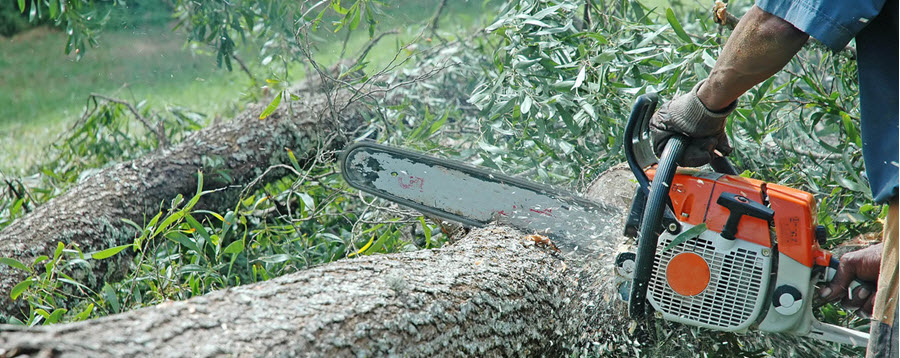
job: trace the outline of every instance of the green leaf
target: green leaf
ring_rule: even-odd
[[[673,239],[662,251],[662,253],[690,239],[698,237],[699,235],[707,230],[707,227],[705,223],[702,223],[682,232]]]
[[[73,321],[82,321],[88,319],[93,310],[95,304],[91,303],[89,304],[88,304],[86,308],[74,316]]]
[[[677,36],[686,42],[692,44],[693,42],[689,35],[685,32],[683,28],[678,21],[672,9],[667,7],[666,12],[666,17],[669,23],[672,27]]]
[[[392,231],[386,231],[369,247],[362,253],[365,255],[369,255],[383,251],[384,247],[391,235]]]
[[[448,109],[441,118],[437,121],[433,123],[429,129],[429,136],[432,135],[440,129],[446,122],[449,116],[450,112]]]
[[[195,264],[188,264],[178,269],[178,274],[182,275],[186,274],[195,273],[200,273],[207,272],[207,269],[205,267]]]
[[[260,115],[258,119],[262,120],[266,118],[270,115],[276,110],[280,103],[282,98],[283,91],[278,93],[276,97],[273,100],[264,110]]]
[[[339,14],[344,15],[346,15],[349,11],[349,9],[345,8],[343,8],[340,4],[340,0],[335,1],[333,0],[332,3],[333,10]]]
[[[420,216],[418,219],[423,229],[424,235],[425,235],[426,243],[425,248],[431,248],[432,245],[431,240],[432,235],[432,230],[430,226],[426,223],[424,216]]]
[[[45,255],[41,255],[39,256],[38,256],[34,259],[33,266],[35,266],[40,263],[45,262],[43,261],[49,260],[49,257]]]
[[[108,258],[117,254],[123,250],[134,245],[130,244],[125,244],[127,245],[122,245],[110,248],[97,252],[90,254],[91,258],[98,260],[102,260]]]
[[[25,10],[26,3],[25,0],[18,0],[18,4],[20,11],[20,12],[24,14]]]
[[[580,69],[578,74],[577,74],[575,82],[571,89],[573,90],[580,87],[582,84],[585,78],[585,74],[586,66],[582,66]]]
[[[359,2],[358,2],[352,7],[352,11],[351,15],[352,19],[350,23],[349,28],[351,31],[356,30],[361,19],[361,11],[359,11]]]
[[[200,249],[196,242],[192,240],[180,232],[176,231],[170,231],[172,232],[166,233],[165,237],[174,241],[185,247],[198,253],[198,254],[202,254]]]
[[[258,260],[262,261],[266,263],[278,263],[287,261],[291,259],[290,255],[284,254],[274,254],[276,255],[272,255],[261,257]]]
[[[152,237],[154,237],[164,230],[168,229],[171,225],[177,221],[182,219],[185,215],[185,211],[181,210],[170,215],[156,228],[154,232]]]
[[[191,227],[195,230],[194,232],[202,236],[206,241],[210,241],[211,238],[206,228],[190,215],[185,215],[185,219]]]
[[[244,244],[242,240],[236,240],[238,241],[233,242],[227,246],[224,250],[224,253],[229,254],[236,254],[241,253],[244,249]]]
[[[58,323],[64,313],[67,312],[67,309],[62,308],[58,308],[52,312],[47,319],[46,323],[49,324]]]
[[[161,210],[157,215],[155,215],[147,225],[147,228],[151,228],[155,226],[162,215],[162,214]]]
[[[57,261],[63,251],[65,247],[65,246],[62,242],[58,242],[58,243],[57,247],[54,253],[53,260],[54,262]]]
[[[532,98],[526,94],[524,98],[520,107],[520,110],[522,114],[527,114],[530,110],[532,103]]]
[[[134,228],[139,232],[143,230],[139,225],[129,219],[123,218],[120,220],[122,221],[130,226]]]
[[[12,300],[16,300],[25,290],[31,286],[33,282],[32,278],[27,278],[27,279],[21,282],[15,286],[13,288],[11,291],[10,296]]]
[[[119,303],[118,298],[115,291],[112,286],[106,283],[103,288],[103,293],[107,302],[109,303],[113,312],[116,313],[120,312],[120,307]]]
[[[13,268],[19,269],[23,271],[30,272],[32,271],[26,266],[20,262],[12,258],[0,257],[0,264],[4,264]]]
[[[56,19],[57,17],[58,12],[59,8],[59,0],[50,0],[49,8],[50,14],[50,18],[52,19]]]

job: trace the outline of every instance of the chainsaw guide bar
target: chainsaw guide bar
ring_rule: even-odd
[[[470,226],[482,227],[492,222],[508,225],[530,233],[545,235],[557,240],[556,245],[570,249],[589,249],[589,241],[584,241],[585,237],[598,236],[612,229],[616,210],[582,198],[576,195],[495,172],[477,168],[460,162],[431,157],[415,152],[364,141],[353,144],[343,152],[340,163],[344,178],[354,188],[438,217]]]

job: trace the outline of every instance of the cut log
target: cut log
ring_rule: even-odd
[[[204,189],[228,188],[205,196],[198,207],[218,211],[232,206],[243,185],[260,175],[271,165],[289,163],[286,148],[291,149],[298,158],[313,157],[319,152],[343,146],[340,140],[324,142],[337,131],[354,129],[362,123],[362,105],[347,105],[346,94],[331,97],[340,118],[333,118],[324,94],[309,92],[301,101],[291,101],[292,112],[284,106],[264,120],[257,119],[262,107],[253,105],[232,121],[215,124],[197,132],[181,143],[132,161],[121,163],[102,170],[0,231],[0,257],[14,258],[27,264],[40,255],[51,255],[58,242],[78,245],[84,253],[129,243],[134,239],[135,229],[121,221],[126,218],[140,225],[154,216],[178,194],[190,197],[196,192],[197,172],[226,171],[232,182],[226,182],[222,177],[206,175]],[[0,264],[0,313],[22,317],[23,302],[10,300],[10,290],[25,278],[24,273]],[[121,276],[129,265],[130,255],[120,255],[116,259],[94,261],[94,270],[83,281],[96,288],[107,280]],[[213,168],[205,168],[203,158],[221,159],[222,166]]]
[[[590,234],[596,241],[596,258],[560,253],[510,228],[492,227],[474,230],[455,244],[441,249],[343,260],[260,283],[222,290],[181,302],[173,302],[89,321],[29,329],[7,325],[0,326],[0,358],[28,355],[63,357],[95,356],[384,356],[560,356],[569,354],[601,335],[621,335],[628,328],[624,318],[610,304],[609,285],[612,281],[610,249],[617,245],[617,232],[613,230]],[[611,208],[610,222],[621,221],[620,211]]]
[[[12,326],[0,326],[0,357],[29,355],[61,357],[174,356],[194,357],[225,356],[510,356],[562,356],[571,350],[589,320],[584,309],[579,274],[559,254],[528,239],[526,235],[509,228],[476,229],[456,244],[447,248],[343,260],[264,282],[219,291],[185,301],[169,303],[89,321],[26,330]]]
[[[653,319],[648,326],[629,321],[625,305],[614,298],[612,263],[621,227],[605,223],[590,257],[560,253],[533,240],[531,235],[500,226],[474,230],[455,244],[441,249],[347,259],[267,281],[218,291],[185,301],[173,302],[83,322],[34,328],[0,325],[0,354],[1,358],[30,356],[57,357],[169,356],[176,357],[247,356],[308,356],[312,357],[377,356],[429,357],[434,356],[694,356],[702,352],[732,356],[753,355],[744,349],[763,347],[775,356],[814,356],[833,349],[825,344],[790,336],[750,334],[739,342],[734,334],[711,332]],[[620,166],[598,180],[605,184],[590,186],[588,198],[623,203],[624,192],[609,189],[634,188]],[[624,220],[621,211],[610,216],[611,224]]]

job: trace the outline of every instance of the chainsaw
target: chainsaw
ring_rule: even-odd
[[[628,314],[635,319],[652,317],[720,331],[743,332],[752,329],[801,335],[838,343],[866,346],[869,334],[820,322],[813,317],[812,306],[816,284],[832,280],[839,262],[819,246],[826,240],[824,227],[816,226],[816,202],[811,194],[772,183],[740,177],[731,163],[722,156],[711,161],[712,171],[676,167],[687,140],[677,136],[668,141],[660,159],[653,154],[648,124],[659,100],[655,93],[638,97],[625,128],[624,154],[638,184],[625,225],[624,235],[637,239],[636,252],[622,252],[615,258],[616,272],[621,278],[617,296],[628,303]],[[462,163],[366,141],[353,143],[340,154],[342,177],[354,188],[443,219],[478,228],[496,222],[553,238],[568,252],[591,252],[592,233],[607,232],[618,224],[613,220],[616,210],[561,190]]]

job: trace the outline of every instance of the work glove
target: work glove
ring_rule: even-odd
[[[650,124],[650,130],[656,155],[660,156],[668,140],[675,135],[682,135],[687,137],[686,146],[682,157],[678,164],[682,166],[697,167],[708,163],[717,156],[713,150],[717,150],[723,156],[728,155],[732,150],[724,130],[727,116],[731,114],[737,105],[737,100],[720,112],[714,112],[707,109],[697,96],[697,91],[705,80],[696,84],[690,92],[676,97],[661,106],[651,119]]]

